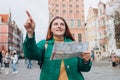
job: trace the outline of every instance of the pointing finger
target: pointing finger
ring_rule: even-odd
[[[32,16],[30,15],[29,11],[26,10],[26,13],[28,17],[29,17],[31,22],[33,22]]]
[[[30,13],[28,13],[30,12],[26,10],[26,13],[28,17],[31,17]]]

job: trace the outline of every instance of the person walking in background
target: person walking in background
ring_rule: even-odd
[[[2,62],[2,51],[0,51],[0,75],[2,72],[1,73]]]
[[[20,71],[17,70],[17,66],[16,66],[18,59],[17,52],[14,50],[11,57],[11,62],[13,74],[16,74]]]
[[[4,69],[4,62],[5,52],[6,51],[2,50],[2,60],[1,65],[1,69]]]
[[[5,52],[4,60],[5,72],[5,74],[9,74],[9,69],[10,59],[10,55],[8,51]]]
[[[2,51],[0,51],[0,65],[2,68]]]
[[[70,42],[75,41],[71,33],[70,32],[69,28],[67,24],[63,18],[58,16],[54,17],[50,23],[48,30],[48,31],[47,35],[46,40],[43,40],[39,41],[36,45],[35,36],[35,23],[30,14],[27,10],[26,12],[28,16],[28,19],[24,25],[27,32],[27,35],[23,45],[25,57],[32,60],[43,61],[42,67],[41,70],[40,80],[84,80],[84,78],[81,72],[86,72],[90,71],[92,63],[91,64],[90,56],[90,52],[86,51],[82,56],[82,58],[76,57],[64,59],[56,60],[50,60],[50,58],[52,54],[52,49],[55,41],[56,42]],[[48,45],[46,51],[45,48],[45,43],[49,44]]]
[[[111,56],[112,66],[112,67],[116,67],[117,66],[116,61],[116,57],[117,59],[116,52],[115,54],[114,50],[112,50],[111,54],[110,58]]]
[[[91,61],[94,61],[95,59],[95,55],[93,50],[91,50]]]

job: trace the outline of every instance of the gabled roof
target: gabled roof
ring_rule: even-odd
[[[7,23],[9,19],[9,14],[0,14],[2,24],[3,23]]]

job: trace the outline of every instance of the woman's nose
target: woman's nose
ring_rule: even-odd
[[[58,24],[58,27],[61,28],[61,26],[62,25]]]

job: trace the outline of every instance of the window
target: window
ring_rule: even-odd
[[[56,4],[56,8],[57,7],[60,5]]]
[[[63,13],[66,13],[66,10],[63,10]]]
[[[78,34],[78,41],[81,42],[82,42],[82,35],[80,34]]]
[[[79,6],[80,5],[76,5],[77,9]]]
[[[65,7],[65,4],[61,5],[64,7]]]
[[[100,32],[99,31],[100,39],[102,38],[102,33]]]
[[[102,10],[100,8],[100,15],[102,15]]]
[[[81,25],[81,21],[79,20],[77,20],[78,27],[82,26]]]
[[[70,27],[73,28],[74,26],[74,19],[71,19],[70,22]]]
[[[51,20],[53,16],[51,12],[50,14],[50,18]]]
[[[120,24],[120,20],[119,19],[115,19],[114,21],[115,25],[119,25]]]
[[[79,13],[79,10],[75,11],[78,13]]]
[[[60,10],[56,10],[57,14],[59,11]]]
[[[71,3],[70,6],[71,7],[72,7]]]
[[[75,34],[73,34],[72,35],[75,39]]]
[[[105,19],[103,17],[103,25],[105,25]]]
[[[70,13],[72,13],[72,10],[70,10]]]
[[[120,35],[117,35],[115,36],[116,40],[116,45],[117,49],[120,49]]]

